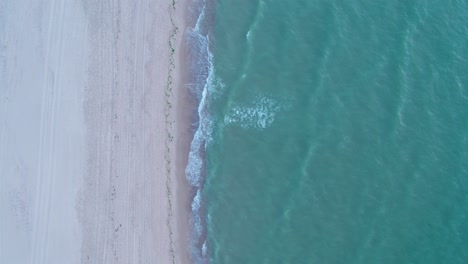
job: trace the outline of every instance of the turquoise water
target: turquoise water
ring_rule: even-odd
[[[192,46],[194,78],[191,87],[199,101],[197,129],[187,170],[189,180],[198,192],[192,205],[193,243],[194,261],[200,263],[468,263],[468,15],[468,1],[432,1],[362,0],[358,1],[308,0],[219,0],[212,2],[194,1],[193,14],[202,14],[187,35],[188,44]]]

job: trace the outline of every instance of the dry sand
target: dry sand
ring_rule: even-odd
[[[190,263],[187,249],[188,215],[190,208],[189,189],[184,172],[189,144],[189,114],[183,106],[187,92],[181,79],[183,63],[180,53],[186,6],[185,1],[147,0],[80,0],[66,1],[9,0],[0,2],[0,263]]]

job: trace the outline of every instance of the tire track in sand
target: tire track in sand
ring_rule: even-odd
[[[41,113],[39,148],[35,203],[33,233],[31,240],[32,248],[30,263],[48,263],[48,252],[49,240],[48,242],[49,231],[51,194],[53,190],[56,166],[55,139],[57,108],[57,100],[60,90],[59,83],[61,75],[60,74],[63,50],[63,22],[65,6],[64,2],[58,2],[52,1],[50,9],[45,61],[44,64],[44,76]]]

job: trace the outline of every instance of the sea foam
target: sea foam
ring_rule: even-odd
[[[190,220],[191,227],[190,248],[193,260],[197,264],[208,263],[208,248],[206,238],[206,225],[203,214],[203,200],[202,193],[204,180],[205,160],[205,152],[207,144],[211,137],[212,123],[209,112],[209,96],[215,89],[215,75],[213,67],[213,57],[210,51],[210,44],[209,31],[206,24],[207,12],[207,4],[205,0],[195,0],[192,4],[192,10],[197,16],[196,22],[193,28],[189,27],[185,33],[185,39],[191,61],[191,71],[193,75],[188,87],[197,100],[198,104],[197,113],[197,119],[195,125],[195,132],[191,144],[189,153],[188,164],[185,171],[187,180],[196,191],[191,207]]]
[[[263,95],[257,95],[250,103],[244,104],[236,104],[229,109],[227,114],[224,119],[225,124],[231,125],[235,125],[239,126],[243,128],[250,128],[263,129],[268,127],[272,124],[275,119],[275,115],[280,111],[282,107],[279,102],[276,101],[267,96]]]

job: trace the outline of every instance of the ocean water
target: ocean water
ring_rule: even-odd
[[[214,1],[194,0],[192,7],[193,24],[186,34],[186,43],[190,49],[194,76],[189,86],[199,104],[194,126],[195,133],[186,175],[197,192],[192,205],[192,250],[195,263],[425,263],[468,263],[468,4],[466,0],[443,1],[411,0],[367,0],[347,1],[325,0],[218,0]]]

